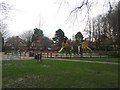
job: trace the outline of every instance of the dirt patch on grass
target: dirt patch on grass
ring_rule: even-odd
[[[2,83],[3,87],[4,88],[35,88],[39,87],[40,82],[39,84],[38,81],[42,78],[40,76],[32,75],[28,76],[30,75],[26,75],[26,76],[21,77],[14,80],[13,79],[11,80],[10,78],[8,82],[8,79],[3,79],[3,85]],[[6,82],[6,80],[7,80],[7,81]]]

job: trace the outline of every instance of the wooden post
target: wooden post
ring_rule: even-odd
[[[39,55],[39,59],[42,63],[42,53],[40,53]]]
[[[50,58],[52,58],[52,53],[50,53]]]
[[[48,59],[49,54],[47,51],[47,57]]]

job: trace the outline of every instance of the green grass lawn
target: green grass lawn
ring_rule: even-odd
[[[80,58],[70,58],[73,60],[89,60],[94,61],[107,62],[119,62],[120,64],[120,58],[114,58],[102,57],[101,58],[95,57],[93,57],[89,58],[91,57],[87,58],[83,57],[85,58],[78,57]]]
[[[2,77],[3,83],[2,81],[3,88],[18,88],[16,87],[25,88],[113,88],[111,87],[115,88],[118,87],[118,65],[99,64],[92,63],[78,62],[57,61],[49,60],[44,60],[43,63],[38,62],[35,60],[21,60],[7,61],[7,60],[2,62]]]

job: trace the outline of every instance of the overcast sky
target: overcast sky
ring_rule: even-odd
[[[0,2],[2,2],[2,1],[10,3],[13,7],[14,10],[10,12],[10,17],[11,19],[7,21],[8,23],[8,29],[12,36],[13,35],[19,35],[28,30],[32,30],[35,28],[39,28],[39,26],[41,30],[43,30],[44,35],[50,38],[54,37],[55,31],[59,29],[60,27],[65,33],[65,34],[68,38],[72,38],[72,35],[78,33],[76,32],[81,31],[85,36],[85,32],[84,34],[83,31],[85,27],[85,23],[83,22],[82,21],[84,17],[84,14],[83,14],[85,11],[82,12],[81,16],[79,16],[79,20],[77,21],[80,22],[73,25],[74,18],[72,14],[69,18],[69,15],[70,11],[74,9],[73,8],[81,3],[80,0],[63,0],[63,2],[59,10],[59,7],[62,0],[1,0]],[[96,3],[93,3],[94,8],[91,8],[91,17],[97,16],[97,15],[101,13],[105,13],[108,9],[106,5],[105,7],[105,4],[102,4],[106,2],[106,0],[97,0],[97,1]],[[112,0],[115,1],[119,1],[117,0]],[[96,0],[92,0],[94,1],[92,2],[96,1]],[[77,2],[79,1],[79,3]],[[103,7],[104,5],[104,9]]]

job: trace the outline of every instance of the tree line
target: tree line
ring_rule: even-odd
[[[118,25],[120,14],[119,15],[120,9],[120,2],[118,2],[118,3],[113,9],[108,11],[109,12],[104,15],[100,15],[95,18],[93,18],[89,20],[85,30],[84,31],[88,33],[89,37],[89,41],[92,42],[91,44],[91,48],[92,46],[96,49],[101,50],[120,50],[120,39],[119,41],[120,35],[120,31],[118,27],[119,27],[119,23]]]
[[[24,49],[35,50],[47,50],[45,51],[51,50],[56,51],[56,50],[58,51],[61,47],[62,43],[66,38],[66,40],[68,39],[63,30],[61,29],[56,30],[55,35],[52,39],[51,39],[46,36],[44,36],[43,30],[36,28],[32,30],[29,30],[18,36],[13,36],[6,39],[5,42],[4,47],[6,50],[11,49],[14,47],[14,48],[16,51],[20,49]],[[83,36],[81,32],[78,32],[75,36],[76,40],[82,40],[83,38]]]

